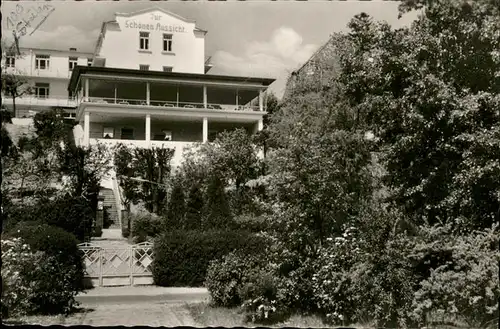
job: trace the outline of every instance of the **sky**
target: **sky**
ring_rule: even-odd
[[[210,74],[253,76],[277,79],[270,88],[279,98],[282,94],[289,74],[306,62],[315,51],[328,40],[331,33],[346,31],[349,20],[358,13],[365,12],[377,20],[387,21],[394,27],[406,26],[416,17],[416,13],[411,13],[398,20],[398,1],[344,1],[292,2],[288,1],[204,2],[162,2],[139,1],[83,2],[67,1],[61,2],[51,1],[54,11],[32,35],[21,37],[20,46],[25,47],[57,49],[67,49],[74,47],[81,51],[92,53],[103,21],[114,20],[115,12],[131,12],[155,6],[165,9],[188,19],[195,20],[198,27],[208,31],[205,41],[205,56],[212,56],[211,61],[214,66]],[[1,7],[2,17],[2,35],[6,35],[6,15],[16,9],[16,5],[21,4],[24,10],[37,6],[41,2],[11,2],[4,1]]]

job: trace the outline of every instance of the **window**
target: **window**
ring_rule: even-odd
[[[112,139],[114,136],[114,128],[112,127],[104,127],[103,130],[103,138],[108,139]]]
[[[139,69],[142,71],[149,71],[149,65],[145,65],[141,64],[140,66],[139,64]]]
[[[49,69],[49,65],[50,57],[49,55],[36,55],[35,60],[35,69],[46,70],[44,69]]]
[[[134,138],[134,133],[133,129],[129,128],[122,128],[121,131],[121,139],[129,140],[133,140]]]
[[[41,98],[48,98],[49,96],[49,87],[50,87],[49,83],[35,83],[35,93],[36,97]]]
[[[163,66],[163,72],[172,72],[173,68],[174,67],[167,66]]]
[[[140,50],[149,50],[149,32],[140,32]]]
[[[6,67],[15,67],[15,56],[13,55],[6,55],[6,59],[5,63]]]
[[[163,51],[168,52],[172,52],[172,34],[163,34]]]
[[[164,141],[171,141],[172,139],[172,132],[167,130],[163,130],[162,132],[164,135]]]
[[[72,71],[77,65],[78,57],[69,57],[69,70]]]
[[[87,66],[92,66],[93,61],[92,58],[87,58]]]

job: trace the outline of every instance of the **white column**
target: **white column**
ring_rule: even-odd
[[[85,87],[85,91],[84,98],[87,103],[89,100],[89,79],[87,78],[85,78],[85,83],[84,81]]]
[[[151,138],[151,119],[150,114],[147,114],[146,117],[145,135],[146,144],[147,143],[148,145],[149,146]]]
[[[114,102],[116,105],[117,101],[117,86],[115,82],[114,87]]]
[[[150,105],[150,84],[148,81],[146,84],[146,104],[149,105]]]
[[[205,117],[203,119],[203,143],[206,143],[208,140],[208,119],[209,118]]]
[[[262,131],[263,129],[263,120],[262,118],[260,119],[259,120],[257,124],[257,129],[258,131]]]
[[[85,146],[89,146],[90,130],[90,114],[89,112],[85,112],[84,117],[84,134],[83,145]]]
[[[177,86],[177,95],[176,102],[176,106],[179,107],[179,86]]]
[[[239,101],[238,103],[239,99],[238,101],[239,96],[238,98],[239,94],[237,89],[236,92],[236,101],[235,99],[236,103],[236,107],[238,110],[238,107],[239,103],[238,105]]]
[[[264,94],[262,90],[259,90],[259,111],[264,111]]]
[[[203,96],[204,108],[207,108],[208,105],[207,100],[207,86],[204,85],[203,88]]]

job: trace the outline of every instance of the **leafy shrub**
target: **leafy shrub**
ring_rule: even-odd
[[[170,230],[183,229],[187,226],[185,222],[186,206],[185,195],[180,181],[175,179],[169,202],[168,203],[168,207],[165,218],[165,229]]]
[[[149,213],[145,211],[141,211],[141,212],[134,214],[129,215],[132,227],[131,233],[135,243],[138,243],[146,241],[148,237],[154,237],[158,235],[161,231],[162,224],[161,219],[157,216],[153,214]]]
[[[257,233],[264,231],[268,231],[270,227],[269,221],[267,217],[263,215],[257,216],[250,214],[243,214],[234,218],[234,226],[242,230],[246,230]]]
[[[68,276],[63,280],[71,282],[71,289],[75,291],[79,291],[83,289],[83,280],[84,272],[83,255],[81,251],[78,247],[78,241],[74,235],[65,231],[60,228],[34,222],[30,223],[21,223],[16,227],[11,234],[15,237],[20,237],[29,245],[32,250],[44,252],[49,257],[54,257],[61,275],[65,274]]]
[[[152,266],[153,278],[156,285],[165,286],[203,286],[210,261],[220,258],[230,252],[238,250],[243,252],[248,255],[252,255],[265,250],[268,240],[263,237],[255,235],[245,231],[229,231],[210,230],[206,231],[177,231],[167,232],[157,237],[154,244],[154,260]]]
[[[41,200],[33,205],[24,205],[20,206],[14,205],[7,207],[7,213],[8,223],[5,230],[9,230],[21,222],[37,222],[59,227],[70,233],[74,234],[79,241],[84,241],[84,238],[90,236],[94,214],[88,201],[81,197],[73,197],[68,195],[51,200]]]
[[[224,187],[224,182],[216,175],[212,174],[209,179],[206,194],[206,199],[203,222],[202,224],[205,229],[227,229],[230,225],[232,220],[232,216]]]
[[[241,306],[246,315],[246,320],[255,323],[274,323],[278,322],[288,315],[287,307],[283,304],[279,297],[279,277],[273,273],[268,271],[265,267],[262,267],[250,276],[250,281],[244,284],[240,292],[240,298],[244,301]]]
[[[80,290],[75,288],[74,277],[78,277],[81,272],[77,265],[62,264],[60,257],[43,251],[35,251],[19,238],[2,241],[2,281],[5,280],[6,290],[2,296],[2,316],[10,316],[26,314],[48,314],[69,313],[77,304],[75,297]]]
[[[218,306],[229,307],[240,306],[243,300],[240,295],[243,287],[249,280],[249,275],[251,275],[253,270],[258,269],[261,265],[259,259],[254,257],[232,252],[219,259],[212,260],[207,270],[205,284],[211,296],[213,303]]]
[[[498,301],[500,294],[500,289],[498,283],[498,266],[500,261],[498,224],[493,229],[477,232],[462,236],[452,236],[449,232],[450,227],[438,228],[432,228],[424,230],[422,241],[417,244],[411,257],[420,261],[428,259],[428,254],[439,254],[448,253],[451,257],[436,265],[420,283],[419,288],[415,293],[412,309],[412,316],[421,323],[425,323],[431,314],[438,314],[456,316],[462,315],[470,326],[482,327],[498,318]]]
[[[10,238],[12,239],[1,240],[2,258],[2,267],[1,271],[2,281],[1,313],[3,319],[11,316],[27,314],[31,309],[29,298],[33,293],[33,288],[27,278],[27,274],[33,271],[35,264],[40,264],[43,258],[43,253],[40,252],[36,253],[26,244],[19,238]]]
[[[187,197],[186,204],[185,229],[194,230],[200,228],[202,221],[201,221],[204,204],[203,195],[199,184],[194,184],[189,190]]]

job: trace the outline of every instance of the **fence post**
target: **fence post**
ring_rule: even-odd
[[[102,269],[103,257],[102,252],[103,254],[103,249],[101,248],[98,249],[99,257],[99,286],[103,287],[103,280]]]
[[[130,269],[130,284],[132,287],[133,283],[133,259],[135,256],[134,252],[134,248],[133,246],[129,248],[130,252],[130,259],[129,263]]]

